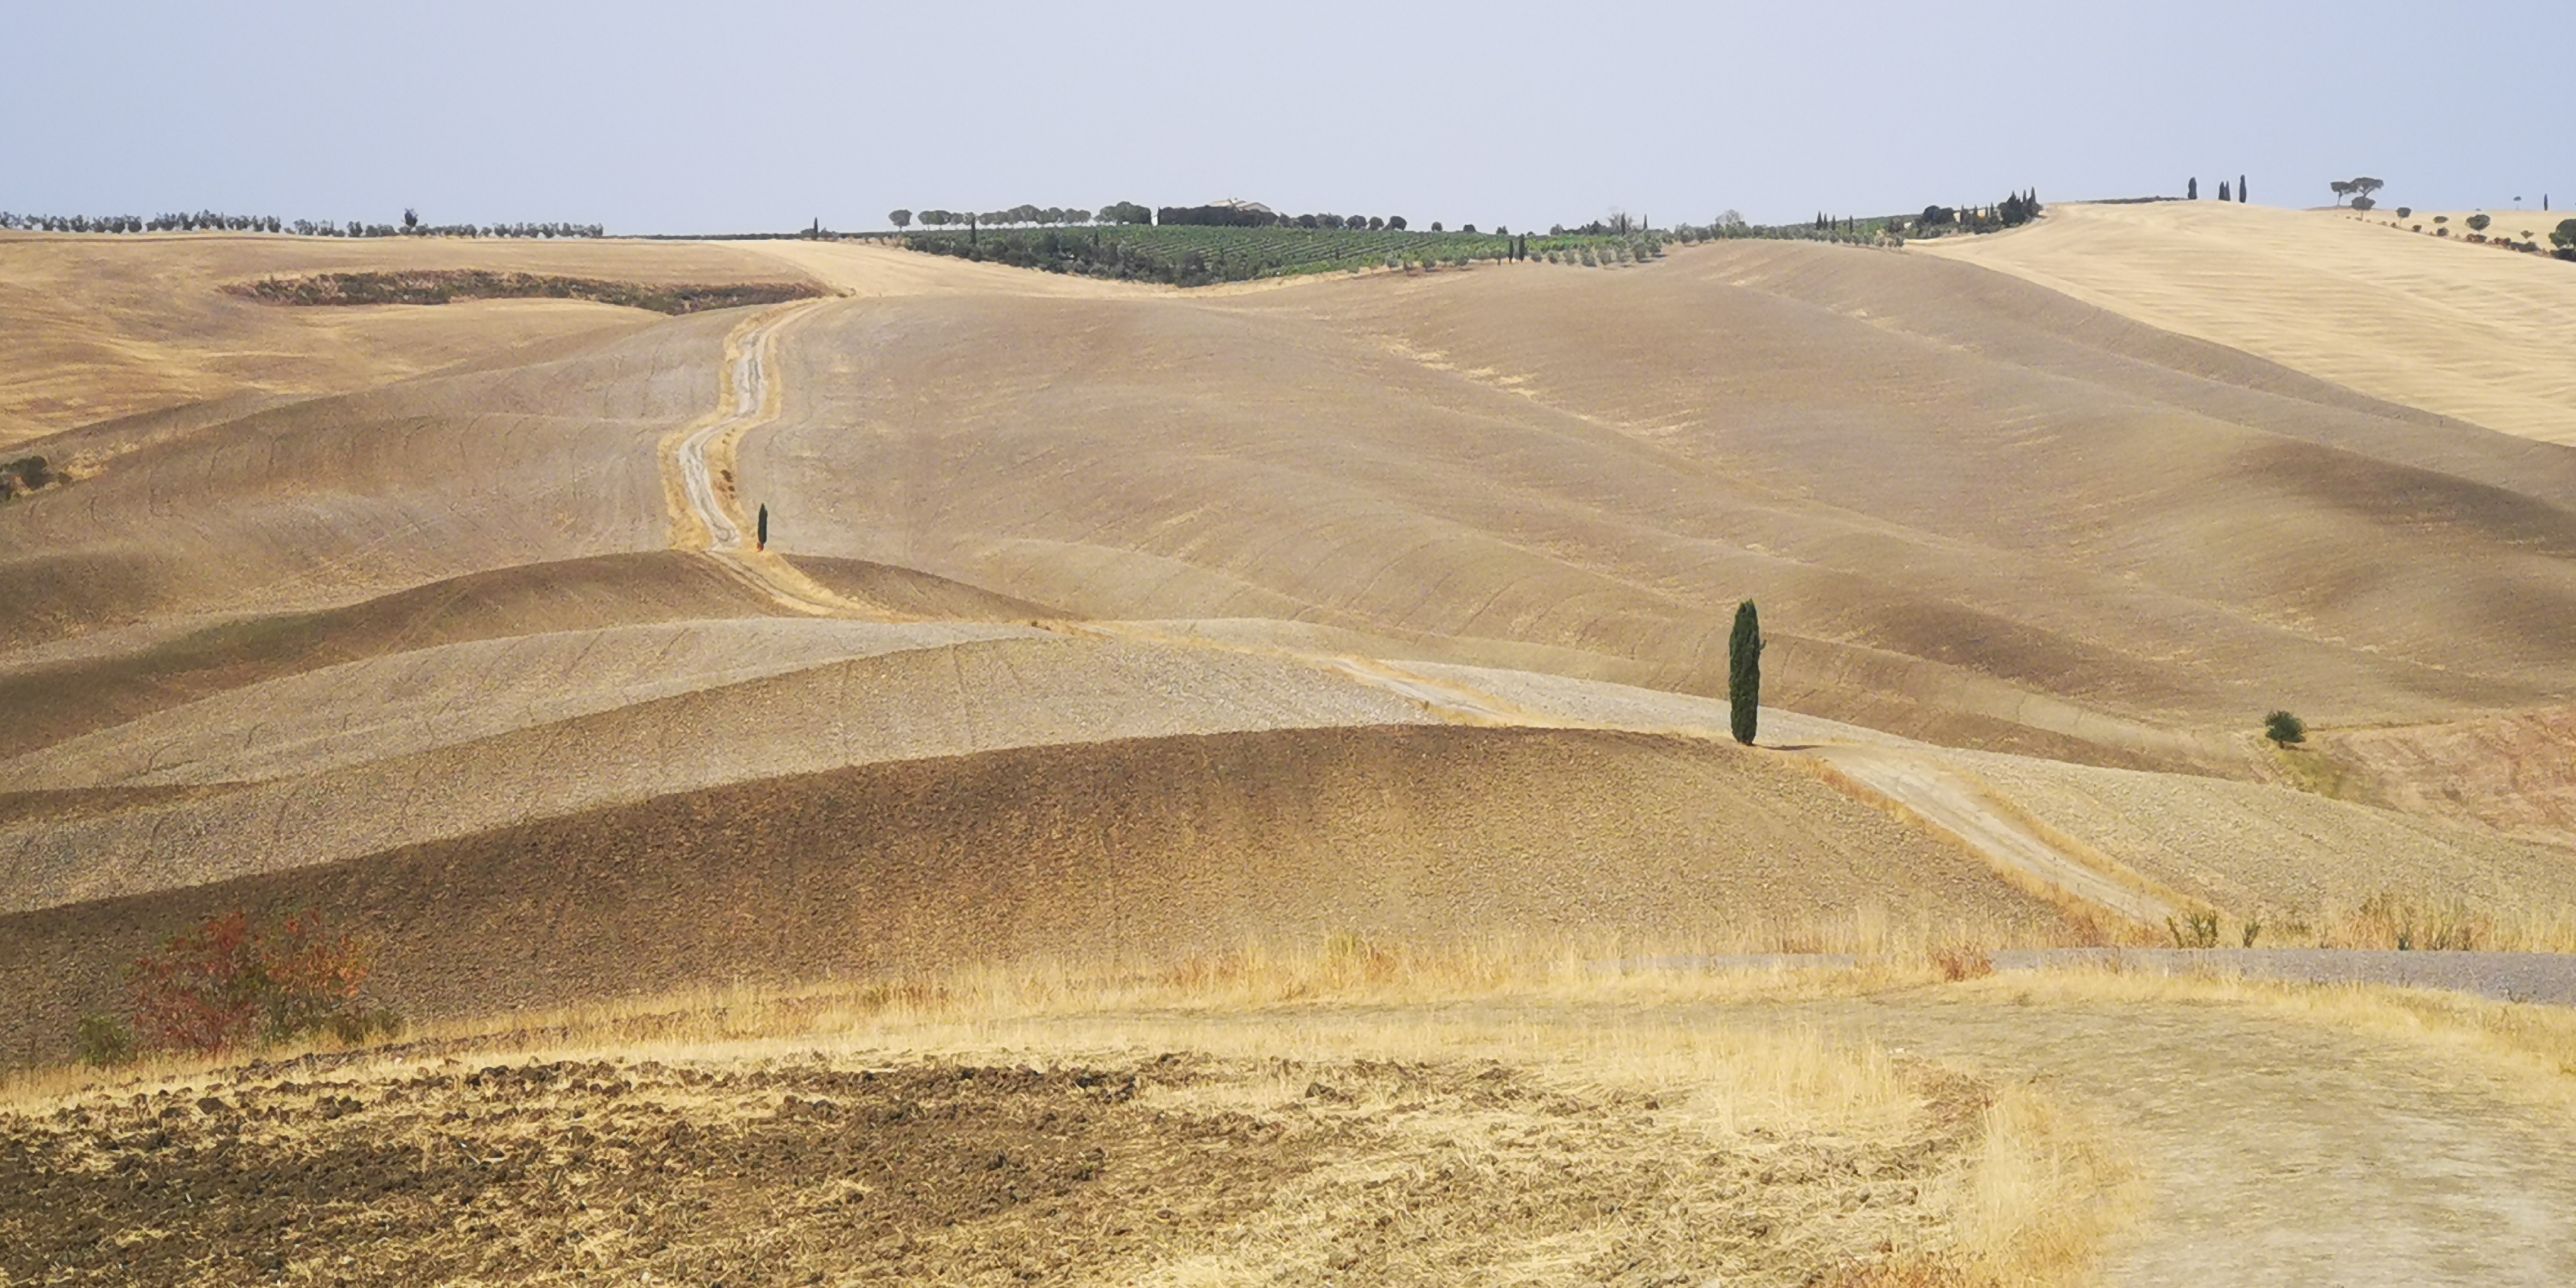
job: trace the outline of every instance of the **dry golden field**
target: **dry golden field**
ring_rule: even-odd
[[[2468,928],[2483,948],[2576,950],[2576,477],[2560,266],[2338,219],[2210,205],[2059,208],[2031,229],[1917,250],[1722,242],[1617,273],[1538,265],[1359,275],[1201,294],[1087,282],[849,243],[313,241],[247,236],[0,238],[0,459],[41,452],[75,475],[0,510],[0,1071],[0,1282],[568,1281],[629,1274],[751,1282],[934,1281],[2019,1284],[2277,1282],[2304,1258],[2380,1282],[2414,1237],[2435,1281],[2550,1282],[2576,1250],[2532,1222],[2564,1188],[2576,1067],[2546,1011],[2125,978],[1987,975],[1993,949],[2165,942],[2193,915],[2288,946],[2374,946],[2395,908]],[[209,913],[310,907],[377,946],[371,993],[413,1024],[391,1049],[102,1073],[66,1067],[79,1017],[117,1007],[128,962]],[[483,268],[670,286],[808,282],[816,299],[677,317],[567,300],[296,308],[224,291],[268,275]],[[1762,745],[1727,738],[1726,629],[1749,597],[1768,631]],[[2298,1085],[2327,1067],[2349,1113],[2414,1136],[2363,1157]],[[1780,951],[1848,954],[1848,969],[1711,977],[1689,963]],[[2369,1167],[2407,1177],[2383,1233],[2350,1228]],[[2219,1145],[2262,1130],[2283,1161],[2229,1176]],[[2307,749],[2275,751],[2256,732],[2275,707],[2310,722]]]
[[[2576,265],[2465,242],[2467,212],[2416,211],[2401,221],[2392,209],[2299,211],[2212,202],[2056,206],[2042,222],[2006,236],[1938,243],[1934,253],[2000,270],[2157,327],[2221,343],[2345,387],[2500,432],[2565,445],[2576,439]],[[2547,244],[2547,234],[2565,214],[2495,211],[2488,234]],[[2450,237],[2436,237],[2435,215],[2447,215]]]

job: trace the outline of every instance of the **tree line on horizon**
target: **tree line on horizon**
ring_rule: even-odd
[[[1964,207],[1927,206],[1903,231],[1922,237],[1937,236],[1946,232],[1987,233],[2020,226],[2038,217],[2045,210],[2034,189],[2008,194],[2004,201],[1992,205]]]
[[[1289,215],[1228,205],[1149,208],[1139,203],[1119,201],[1095,210],[1075,207],[1040,207],[1026,204],[1002,210],[979,212],[898,208],[888,213],[888,221],[900,232],[916,222],[930,229],[965,226],[972,231],[984,228],[1081,226],[1093,224],[1267,228],[1284,227],[1378,231],[1407,229],[1408,223],[1403,216],[1345,216],[1328,213]]]
[[[888,222],[900,232],[917,225],[932,230],[964,228],[970,237],[985,229],[1070,228],[1125,225],[1381,232],[1414,231],[1406,216],[1344,215],[1328,212],[1288,215],[1238,204],[1150,208],[1135,202],[1117,202],[1096,210],[1028,205],[983,212],[898,208],[887,213]],[[1847,241],[1873,241],[1890,219],[1817,215],[1810,224],[1753,225],[1737,212],[1728,209],[1704,225],[1678,224],[1663,235],[1695,241],[1735,237],[1757,237]],[[1576,225],[1554,224],[1546,232],[1548,238],[1633,238],[1656,233],[1650,218],[1614,209],[1608,215]],[[1512,237],[1508,227],[1497,224],[1488,235],[1471,222],[1453,230],[1434,220],[1427,232]],[[2035,197],[2019,197],[2035,213]]]
[[[0,229],[31,232],[128,234],[185,231],[215,231],[290,234],[297,236],[359,238],[417,236],[484,238],[597,238],[605,235],[603,225],[565,222],[431,225],[420,220],[415,211],[406,210],[401,224],[296,220],[286,221],[274,216],[241,216],[209,211],[160,215],[66,216],[23,214],[0,211]]]

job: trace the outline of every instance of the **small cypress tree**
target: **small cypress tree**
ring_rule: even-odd
[[[756,539],[756,548],[765,551],[769,532],[769,513],[764,502],[758,509]]]
[[[1732,734],[1740,743],[1751,746],[1756,741],[1760,693],[1760,656],[1763,646],[1755,604],[1749,600],[1740,603],[1734,620],[1729,649],[1729,694]]]
[[[2198,200],[2197,180],[2195,176],[2188,181],[2186,200]]]

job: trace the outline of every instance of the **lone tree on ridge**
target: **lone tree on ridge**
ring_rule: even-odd
[[[913,214],[910,210],[898,208],[890,212],[888,216],[890,222],[899,231],[907,229],[912,221]]]
[[[1734,621],[1729,646],[1729,696],[1732,734],[1743,745],[1753,745],[1756,741],[1760,695],[1760,657],[1763,647],[1756,606],[1752,600],[1740,602]]]

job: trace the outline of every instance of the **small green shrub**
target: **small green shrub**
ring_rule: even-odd
[[[112,1067],[129,1063],[137,1054],[137,1045],[132,1032],[123,1021],[112,1015],[92,1012],[79,1020],[76,1032],[76,1050],[81,1063],[95,1067]]]
[[[2214,949],[2219,941],[2219,915],[2213,911],[2191,911],[2185,913],[2180,922],[2171,917],[2167,918],[2168,929],[2177,949]]]
[[[2424,951],[2471,951],[2494,937],[2490,920],[2455,901],[2421,900],[2385,891],[2369,898],[2357,909],[2336,919],[2324,939],[2329,946]]]
[[[332,1014],[323,1024],[321,1030],[343,1044],[353,1045],[380,1039],[388,1040],[399,1037],[406,1026],[400,1013],[388,1008],[355,1007]]]
[[[2491,225],[2491,217],[2484,213],[2476,213],[2468,217],[2465,221],[2468,227],[2474,232],[2482,232]]]
[[[2303,721],[2286,710],[2276,710],[2265,717],[2264,726],[2265,736],[2282,747],[2304,743],[2306,729]]]

